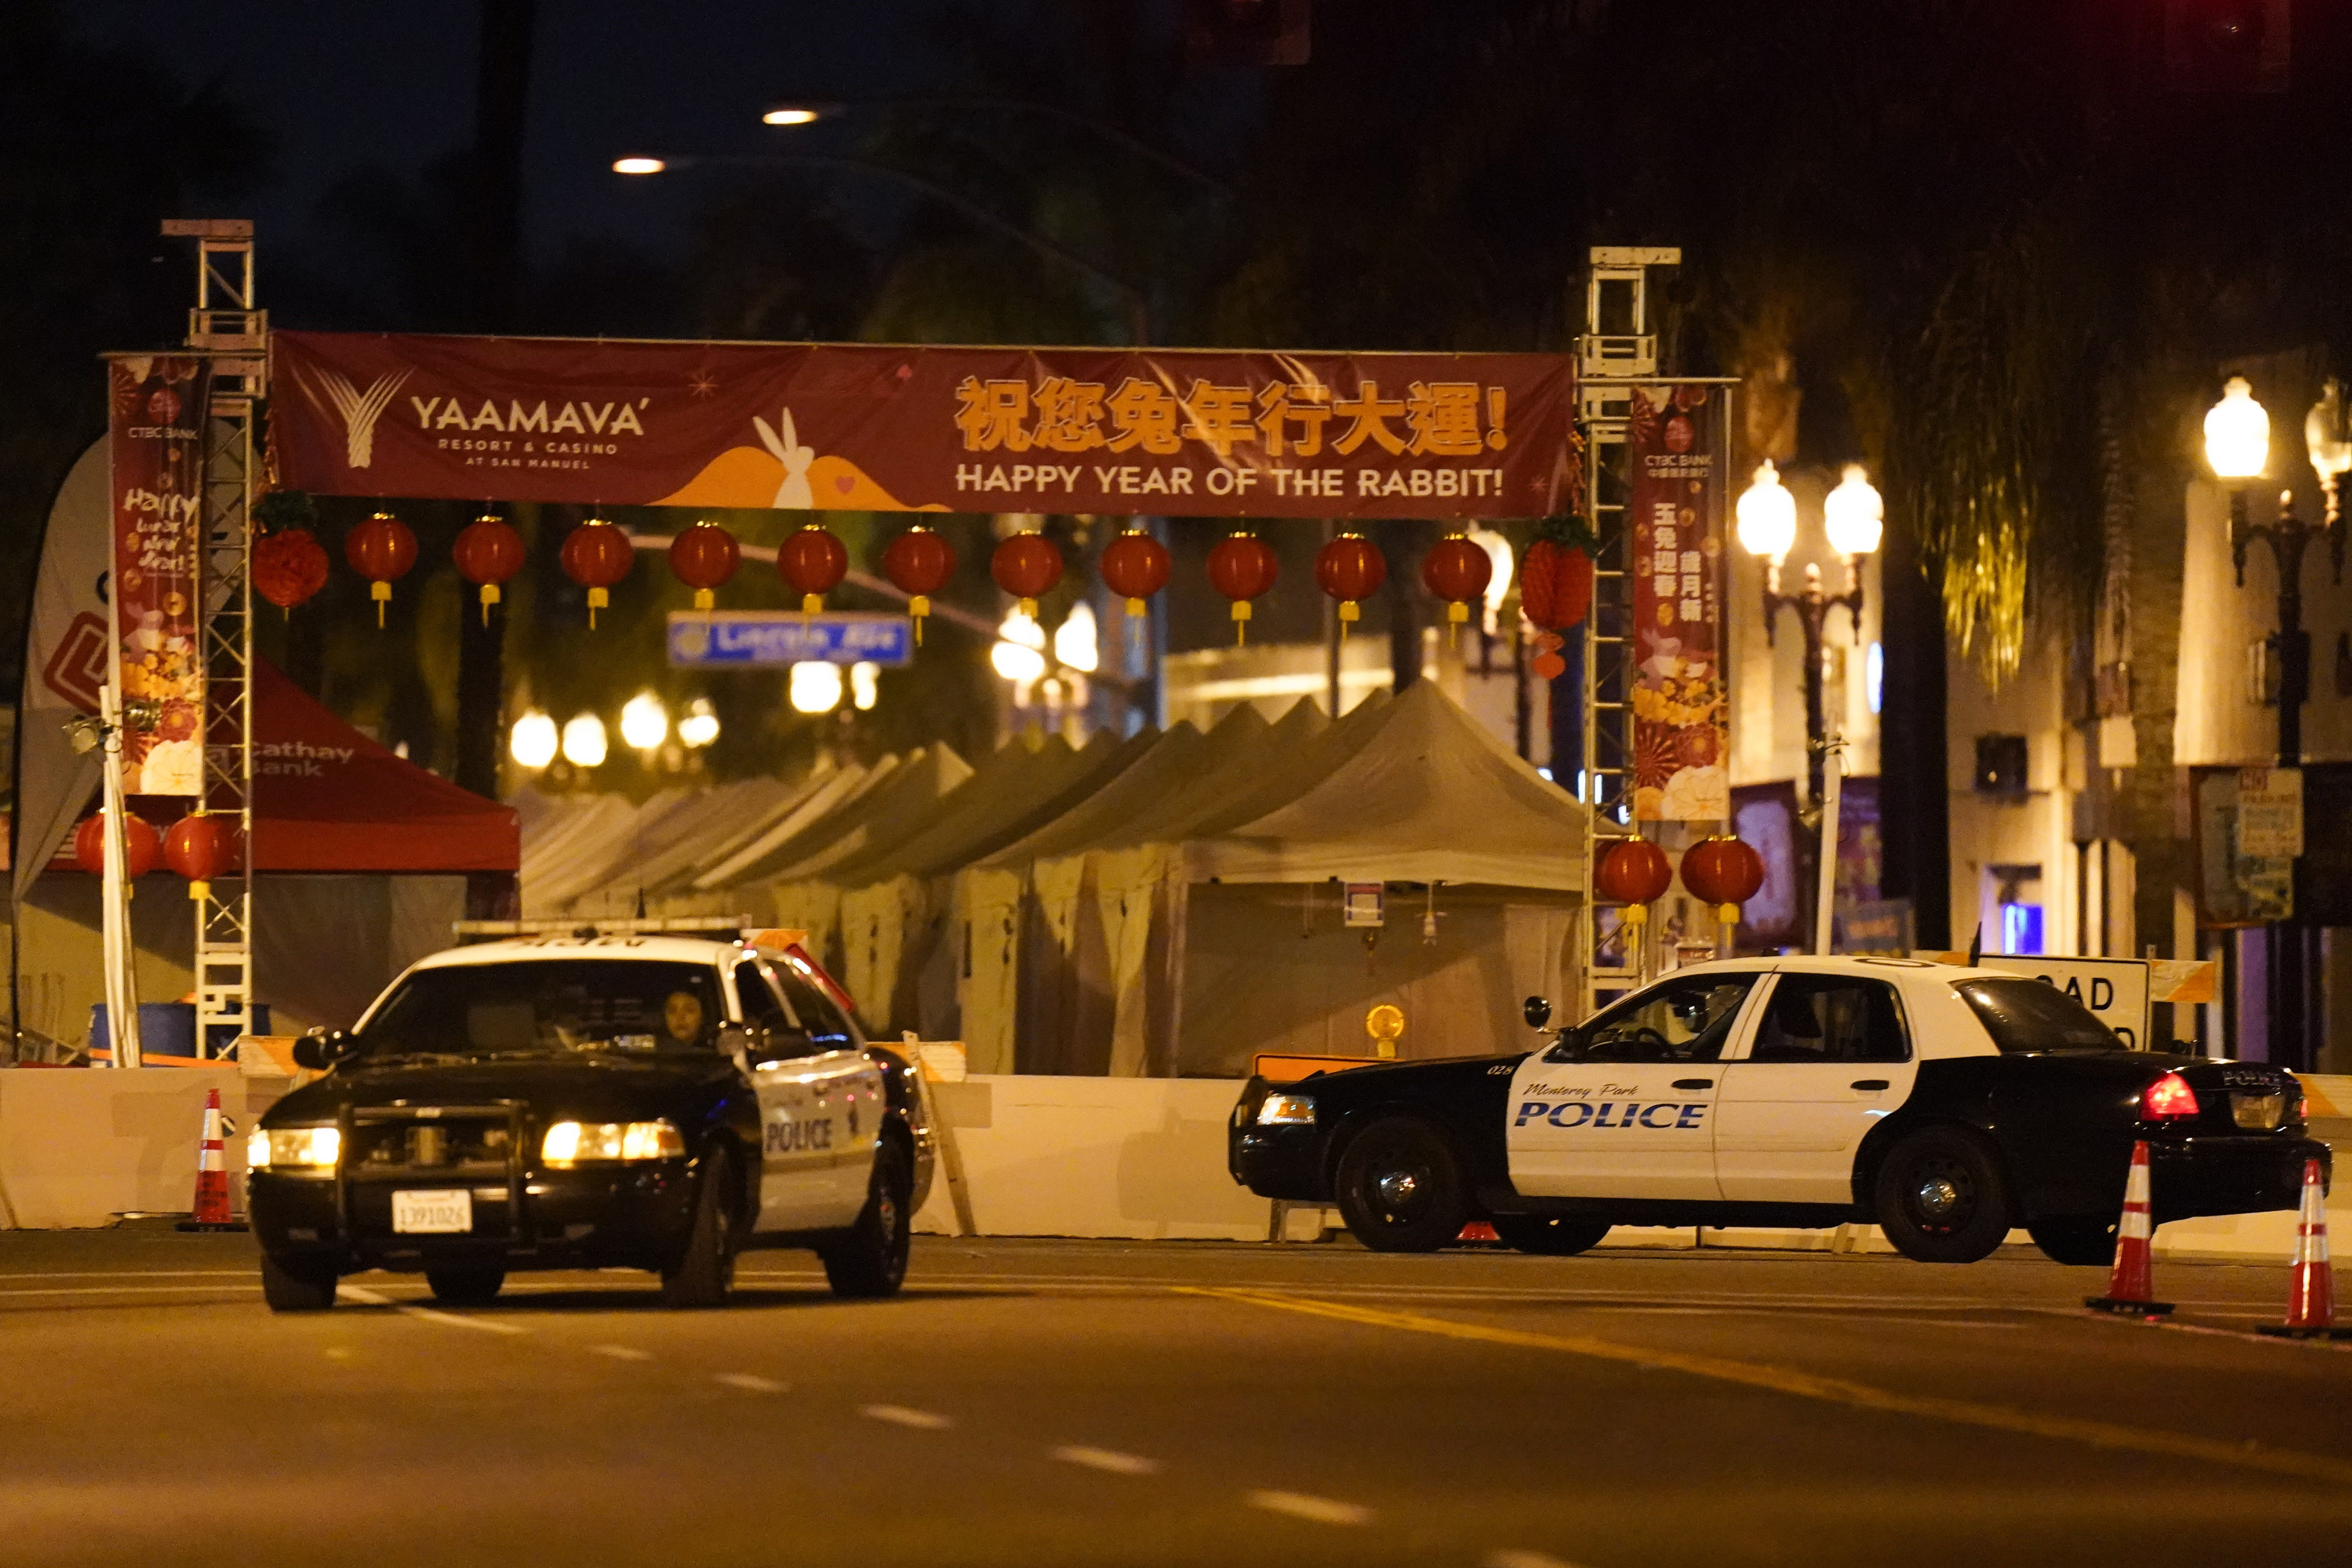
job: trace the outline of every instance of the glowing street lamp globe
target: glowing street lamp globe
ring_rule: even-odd
[[[677,737],[681,744],[691,750],[698,750],[713,744],[719,734],[720,723],[708,697],[697,697],[677,723]]]
[[[1767,557],[1776,564],[1785,559],[1794,542],[1796,531],[1796,508],[1794,499],[1780,481],[1774,464],[1768,458],[1757,468],[1750,486],[1738,499],[1736,509],[1738,536],[1743,547],[1752,554]]]
[[[1874,553],[1882,542],[1884,506],[1880,494],[1871,486],[1862,465],[1849,464],[1843,469],[1842,483],[1824,499],[1825,531],[1833,550],[1848,559]]]
[[[789,694],[791,706],[798,712],[814,715],[830,712],[838,708],[843,697],[844,684],[841,668],[828,661],[799,661],[790,666]]]
[[[2269,421],[2265,409],[2252,398],[2251,384],[2243,376],[2232,376],[2225,384],[2223,397],[2208,412],[2203,425],[2207,458],[2216,477],[2225,482],[2242,481],[2261,477],[2266,465],[2269,447]]]
[[[519,717],[511,727],[509,749],[509,754],[518,764],[534,770],[541,770],[551,764],[559,752],[559,730],[551,716],[535,709]]]
[[[667,169],[667,163],[663,159],[650,156],[632,155],[616,159],[612,166],[614,172],[625,175],[643,176],[661,174]]]
[[[633,749],[642,752],[649,752],[660,746],[669,733],[668,713],[657,696],[648,690],[641,692],[622,708],[620,728],[624,742]]]
[[[565,723],[562,732],[562,752],[565,760],[579,767],[591,768],[599,766],[605,761],[608,751],[608,738],[605,725],[598,715],[590,711],[578,714]]]

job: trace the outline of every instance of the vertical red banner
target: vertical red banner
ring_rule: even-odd
[[[1724,398],[1718,388],[1685,385],[1633,391],[1630,426],[1633,670],[1636,820],[1721,822],[1729,816],[1727,707],[1721,592],[1724,539],[1719,442]]]
[[[131,795],[199,795],[203,788],[200,544],[210,368],[206,361],[188,355],[117,357],[110,363],[110,447],[113,533],[109,595],[122,715],[124,792]]]

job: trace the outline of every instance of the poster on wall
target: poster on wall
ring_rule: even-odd
[[[1527,518],[1558,512],[1573,485],[1574,364],[1567,355],[983,348],[857,344],[657,342],[275,331],[273,436],[285,485],[333,495],[785,510],[1013,511],[1329,518]]]
[[[205,695],[200,647],[199,569],[205,427],[209,414],[209,363],[188,355],[123,356],[110,361],[110,485],[112,516],[110,574],[111,636],[122,700],[123,789],[127,795],[199,795],[203,788],[202,719]]]
[[[2199,923],[2209,928],[2247,927],[2288,920],[2294,916],[2294,858],[2287,856],[2249,853],[2242,818],[2242,786],[2249,773],[2266,774],[2272,771],[2198,766],[2192,770],[2192,833]],[[2253,849],[2274,848],[2280,823],[2262,818],[2263,802],[2258,792]],[[2300,834],[2299,804],[2295,829]]]
[[[1629,425],[1634,673],[1635,816],[1640,821],[1722,821],[1729,816],[1727,699],[1724,670],[1721,593],[1722,540],[1720,426],[1724,400],[1719,390],[1699,384],[1632,390]]]

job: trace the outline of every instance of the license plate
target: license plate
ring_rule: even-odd
[[[2284,1110],[2284,1095],[2255,1096],[2240,1094],[2231,1096],[2231,1107],[2235,1123],[2240,1129],[2267,1131],[2276,1129],[2280,1124]]]
[[[468,1189],[449,1190],[398,1190],[393,1194],[393,1227],[395,1233],[418,1234],[465,1234],[473,1229],[472,1194]]]

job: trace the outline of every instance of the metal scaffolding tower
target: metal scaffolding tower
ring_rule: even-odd
[[[205,692],[203,811],[236,815],[243,850],[236,869],[210,882],[208,895],[194,900],[197,1055],[210,1057],[216,1032],[236,1036],[253,1032],[252,886],[253,784],[253,627],[250,581],[251,508],[261,476],[257,428],[268,390],[268,321],[257,301],[253,226],[249,220],[167,220],[163,234],[196,240],[196,286],[186,344],[212,360],[213,389],[207,430],[199,573],[203,628],[199,643]]]

